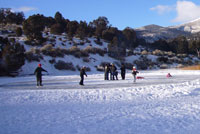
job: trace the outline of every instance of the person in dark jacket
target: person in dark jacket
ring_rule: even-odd
[[[110,70],[110,69],[108,65],[105,65],[104,72],[105,70],[104,75],[104,80],[109,80],[109,76],[108,78]]]
[[[113,64],[112,63],[111,70],[111,80],[115,80],[116,73],[117,69],[115,65]]]
[[[41,67],[41,64],[38,64],[38,67],[35,69],[34,74],[36,75],[37,85],[38,86],[43,86],[42,83],[42,71],[47,72],[46,70]]]
[[[84,74],[87,78],[87,75],[85,71],[86,69],[86,67],[82,67],[80,70],[80,75],[81,79],[79,84],[81,85],[85,85],[83,84],[84,80]]]
[[[125,80],[126,69],[124,64],[123,63],[120,69],[121,70],[121,74],[122,80]]]

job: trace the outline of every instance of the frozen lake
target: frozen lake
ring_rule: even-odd
[[[135,83],[133,83],[133,76],[128,72],[126,76],[126,80],[122,80],[119,74],[119,80],[111,81],[105,81],[103,74],[89,74],[85,79],[85,86],[78,85],[80,78],[78,75],[59,76],[44,76],[43,81],[44,87],[36,88],[35,76],[31,76],[11,78],[0,78],[0,127],[1,125],[0,133],[5,134],[60,134],[112,134],[155,133],[170,133],[168,134],[175,133],[185,134],[192,133],[199,133],[200,129],[200,71],[166,70],[158,70],[154,71],[142,71],[137,75],[144,77],[144,79],[140,79]],[[165,77],[169,71],[173,77],[169,78]]]

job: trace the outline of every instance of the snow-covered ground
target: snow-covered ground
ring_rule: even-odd
[[[118,81],[104,81],[103,78],[104,78],[103,74],[90,74],[85,79],[85,86],[79,86],[78,84],[80,79],[78,75],[56,76],[47,75],[43,77],[43,82],[44,86],[40,88],[36,88],[35,76],[31,76],[11,78],[4,77],[0,79],[0,134],[142,134],[162,134],[167,133],[172,134],[196,134],[200,132],[200,71],[166,70],[156,70],[152,71],[142,71],[137,75],[145,78],[143,79],[138,79],[136,83],[133,83],[133,78],[129,71],[126,76],[126,80],[121,80],[120,75]],[[173,77],[169,78],[165,77],[169,71]]]

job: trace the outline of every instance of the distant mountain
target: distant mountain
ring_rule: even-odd
[[[136,31],[137,35],[139,38],[143,38],[148,42],[153,42],[160,39],[169,39],[174,38],[178,36],[182,35],[186,36],[190,34],[189,32],[178,29],[178,26],[177,28],[173,27],[175,28],[169,27],[164,27],[156,25],[149,25],[139,28],[133,29]]]
[[[148,42],[153,42],[160,39],[169,39],[174,38],[181,35],[186,36],[191,36],[196,35],[199,31],[200,33],[200,18],[192,21],[190,21],[190,22],[175,26],[164,27],[156,25],[148,25],[143,27],[137,28],[135,30],[139,38],[143,38]]]
[[[188,32],[193,34],[194,33],[200,32],[200,18],[198,19],[197,19],[187,23],[175,26],[172,26],[168,28],[173,28],[183,31]]]

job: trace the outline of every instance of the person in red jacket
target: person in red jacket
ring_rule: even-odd
[[[166,76],[167,78],[172,77],[172,76],[169,72]]]
[[[134,78],[134,82],[136,82],[136,77],[137,73],[139,73],[133,65],[132,73]]]
[[[34,74],[36,75],[37,85],[38,86],[43,86],[42,83],[42,71],[47,72],[46,70],[41,67],[41,64],[38,64],[38,67],[35,69]]]

